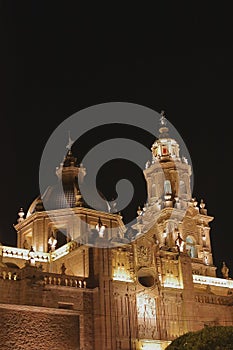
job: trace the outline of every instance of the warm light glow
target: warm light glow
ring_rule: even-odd
[[[156,305],[155,298],[149,294],[139,293],[136,298],[137,312],[138,334],[139,338],[140,338],[146,335],[149,339],[153,337],[154,333],[157,329],[156,318]]]
[[[53,252],[51,258],[52,256],[52,260],[54,260],[54,261],[68,254],[71,248],[72,242],[68,242],[68,243],[62,246]]]
[[[55,251],[57,242],[57,240],[53,235],[49,238],[48,243],[52,252]]]
[[[142,350],[165,350],[167,346],[172,342],[170,341],[164,341],[150,340],[141,340],[139,349]]]
[[[196,283],[204,284],[208,284],[212,286],[229,288],[233,288],[233,280],[228,280],[224,278],[212,277],[209,276],[193,275],[193,282]]]
[[[29,255],[28,257],[29,250],[27,249],[10,247],[6,246],[2,246],[3,256],[4,257],[20,259],[29,260]],[[34,253],[35,257],[35,261],[40,262],[45,262],[49,261],[49,254],[35,251]]]
[[[144,350],[161,350],[161,348],[160,344],[156,344],[153,342],[143,342],[142,345],[141,349]]]
[[[125,269],[125,267],[119,264],[114,270],[113,275],[113,280],[115,280],[127,282],[133,282],[133,281],[128,270]]]
[[[17,248],[5,246],[3,246],[2,249],[3,253],[3,257],[10,257],[22,259],[28,260],[28,249]]]
[[[105,227],[102,223],[100,219],[99,220],[99,221],[97,225],[95,227],[99,234],[99,237],[102,238],[104,237]]]
[[[197,275],[193,275],[193,282],[196,283],[208,285],[218,286],[220,287],[233,288],[233,280],[224,279],[220,278],[207,276]]]
[[[96,226],[96,230],[97,229],[99,233],[99,237],[102,238],[104,237],[105,226],[102,225],[101,227]]]
[[[155,303],[155,299],[150,296],[151,295],[143,294],[139,294],[141,295],[137,295],[137,312],[138,318],[144,318],[142,319],[149,318],[155,320],[156,316]]]
[[[183,285],[180,283],[179,283],[178,279],[173,276],[167,276],[163,284],[164,287],[175,288],[183,289]]]

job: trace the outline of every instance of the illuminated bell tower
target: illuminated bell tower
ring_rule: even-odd
[[[139,208],[137,222],[135,226],[139,230],[139,235],[148,232],[150,236],[155,238],[159,248],[165,251],[174,252],[181,250],[191,258],[193,272],[204,275],[216,276],[216,268],[213,263],[211,247],[209,222],[213,220],[212,216],[207,215],[207,210],[202,198],[199,203],[192,195],[191,188],[191,178],[192,172],[191,167],[186,157],[180,155],[180,147],[176,140],[170,137],[166,118],[162,110],[160,120],[159,137],[153,144],[151,148],[152,152],[152,162],[147,162],[144,172],[145,178],[147,182],[148,200],[144,208]]]
[[[148,195],[148,203],[154,203],[161,204],[164,200],[166,208],[175,204],[179,207],[183,208],[187,206],[187,201],[191,199],[191,189],[190,185],[191,167],[188,163],[185,157],[180,158],[179,151],[179,146],[175,139],[169,138],[169,131],[167,125],[167,121],[162,110],[160,120],[159,137],[153,144],[151,148],[152,152],[152,164],[143,172],[147,181]]]
[[[152,146],[152,161],[147,162],[144,173],[147,182],[148,200],[144,207],[138,209],[137,223],[132,227],[139,231],[133,244],[135,261],[135,272],[137,284],[136,289],[136,298],[139,338],[142,345],[148,341],[159,339],[168,340],[178,336],[189,330],[195,330],[195,296],[193,278],[197,275],[216,277],[216,268],[213,264],[211,248],[209,223],[214,219],[209,216],[203,200],[198,201],[192,197],[191,188],[191,167],[186,157],[180,156],[180,147],[176,140],[170,137],[166,119],[162,111],[160,121],[159,136]]]

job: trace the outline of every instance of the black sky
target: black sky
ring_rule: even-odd
[[[232,23],[231,12],[222,5],[189,9],[168,4],[154,8],[134,4],[130,9],[120,4],[93,8],[91,3],[84,9],[78,1],[23,1],[0,1],[1,27],[1,139],[1,205],[0,240],[5,244],[16,244],[16,234],[13,227],[20,206],[26,211],[34,198],[39,194],[38,173],[40,158],[47,140],[55,128],[64,120],[77,111],[95,104],[114,101],[131,102],[146,106],[159,112],[164,108],[168,119],[177,129],[185,142],[192,159],[194,174],[194,189],[193,194],[199,201],[202,197],[206,203],[209,215],[216,217],[211,224],[211,233],[214,261],[218,267],[224,259],[233,275],[232,234],[232,222],[231,218],[233,193],[232,188],[232,130],[231,132],[233,70],[232,65]],[[87,145],[80,145],[80,155]]]

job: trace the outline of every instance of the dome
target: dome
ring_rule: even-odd
[[[29,208],[27,213],[27,217],[38,211],[63,209],[66,208],[83,207],[92,208],[101,211],[110,212],[110,204],[103,195],[99,193],[101,197],[106,201],[99,203],[94,202],[89,205],[85,202],[81,194],[79,189],[78,178],[79,176],[79,181],[83,181],[86,174],[86,170],[81,163],[78,167],[76,158],[72,154],[70,149],[60,166],[56,168],[56,173],[58,178],[56,183],[53,185],[48,187],[42,196],[40,195],[34,199]],[[91,191],[84,185],[85,192]]]
[[[60,183],[57,184],[48,188],[44,195],[43,194],[42,201],[44,206],[46,210],[50,210],[61,209],[70,207],[72,208],[76,206],[76,194],[78,194],[78,186],[77,181],[78,180],[74,179],[69,182],[68,182],[60,184]]]

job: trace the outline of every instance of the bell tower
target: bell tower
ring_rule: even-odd
[[[169,136],[169,130],[167,126],[167,121],[165,117],[164,111],[162,111],[160,120],[159,137],[153,144],[151,148],[152,152],[152,164],[147,163],[147,165],[144,174],[147,181],[148,197],[148,202],[151,203],[155,202],[160,205],[165,200],[165,207],[173,206],[182,207],[186,206],[187,201],[191,199],[191,186],[190,188],[191,167],[185,157],[180,158],[179,144],[174,139]]]
[[[137,222],[134,226],[138,231],[138,237],[146,234],[148,238],[153,238],[157,243],[158,255],[168,254],[171,258],[170,253],[177,254],[181,253],[187,255],[191,260],[192,270],[194,274],[207,275],[214,277],[216,274],[216,268],[213,264],[210,236],[210,229],[209,224],[213,219],[207,212],[203,198],[198,202],[196,198],[192,196],[191,185],[191,181],[192,169],[186,157],[180,155],[180,147],[176,140],[170,137],[167,122],[164,111],[162,111],[160,121],[159,136],[152,145],[151,149],[152,153],[152,162],[148,161],[145,167],[144,174],[147,184],[148,199],[143,209],[139,208],[138,213]],[[161,281],[168,281],[169,279],[165,272],[161,272]],[[179,278],[177,273],[176,283],[181,286],[183,282]],[[164,271],[169,269],[164,267]]]

